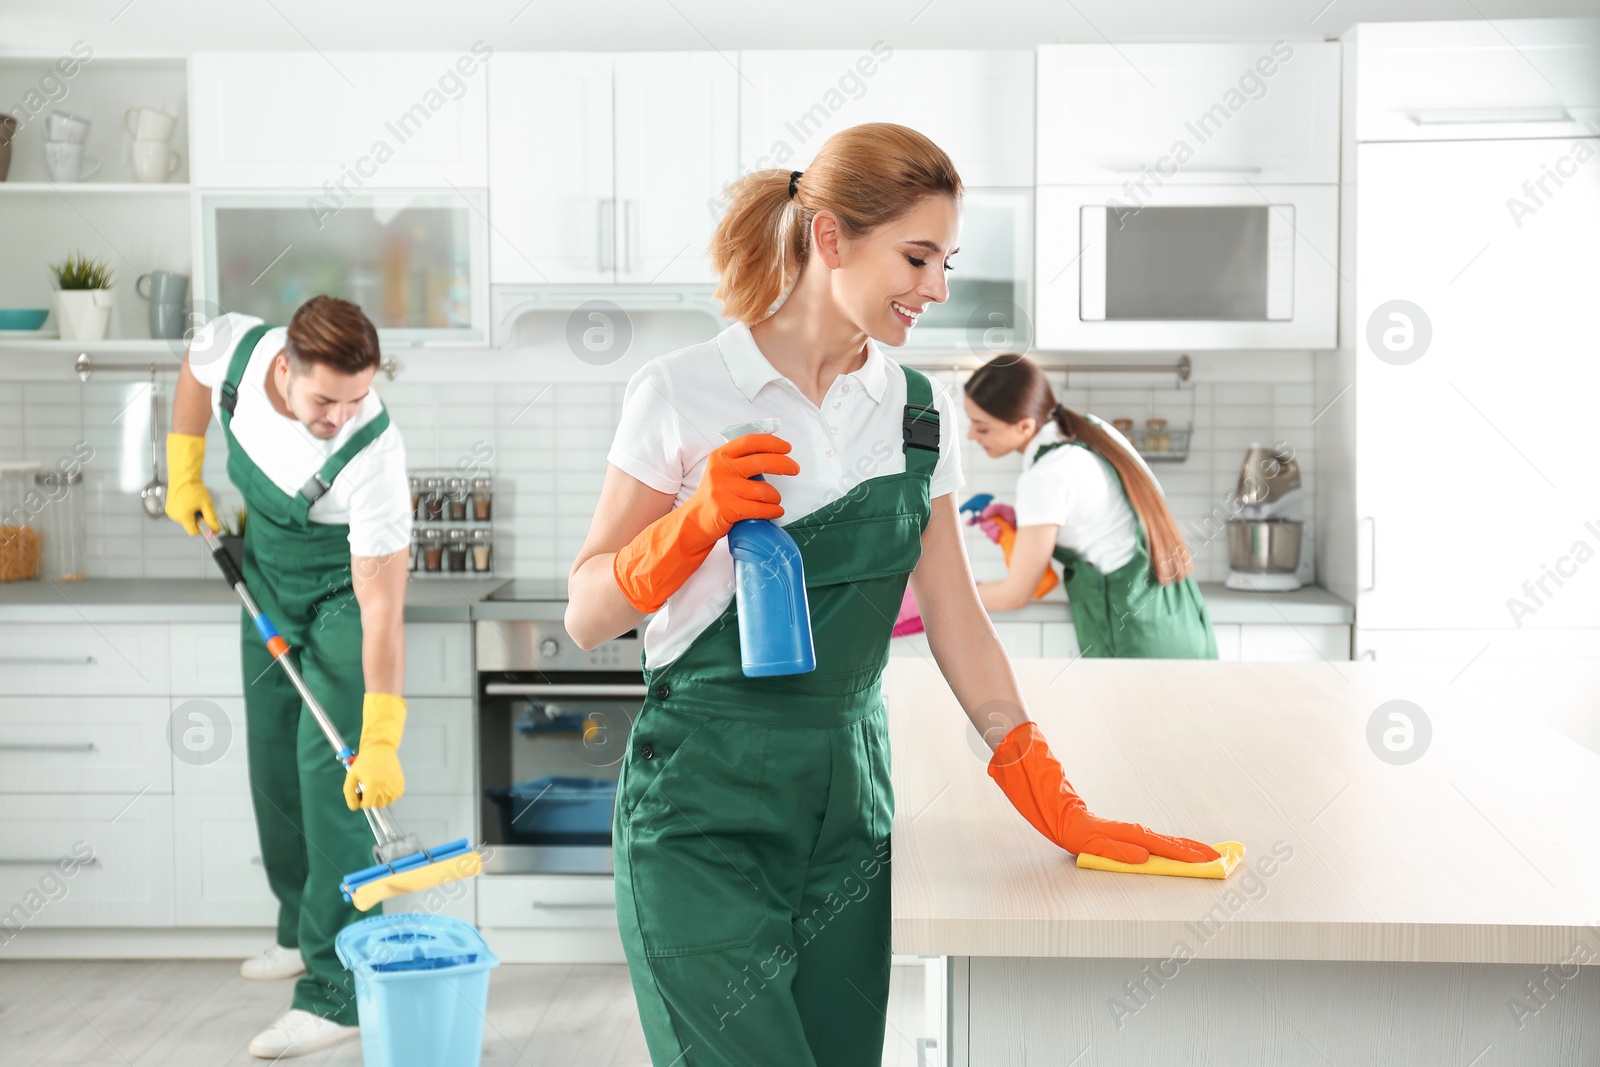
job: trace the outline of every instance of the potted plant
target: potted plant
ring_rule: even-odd
[[[247,507],[239,506],[234,510],[232,523],[222,518],[222,527],[218,535],[225,549],[236,565],[242,567],[243,540],[247,519]]]
[[[93,341],[104,339],[107,332],[113,301],[112,272],[103,260],[89,258],[80,254],[51,265],[58,289],[53,295],[52,302],[61,340]]]

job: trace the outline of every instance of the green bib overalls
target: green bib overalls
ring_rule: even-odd
[[[241,631],[250,781],[264,868],[279,907],[277,943],[299,947],[308,969],[295,986],[292,1006],[349,1026],[358,1023],[353,980],[335,955],[334,938],[343,927],[363,917],[339,892],[342,874],[371,865],[373,840],[362,813],[347,809],[342,794],[345,772],[284,672],[276,666],[246,613],[242,613]],[[253,350],[270,327],[262,324],[249,331],[235,348],[222,390],[220,418],[228,444],[228,473],[248,507],[241,568],[251,593],[291,647],[294,662],[340,732],[347,738],[359,737],[364,689],[360,613],[353,594],[348,525],[310,522],[308,511],[348,463],[389,426],[386,410],[354,434],[295,495],[286,494],[260,470],[237,441],[230,426],[239,386]]]
[[[657,1067],[851,1067],[881,1062],[891,951],[890,833],[893,810],[888,742],[881,687],[892,627],[930,515],[929,478],[938,458],[938,418],[927,377],[903,367],[909,391],[903,430],[906,471],[863,481],[846,495],[785,526],[801,550],[817,665],[812,673],[749,679],[742,674],[735,600],[673,662],[645,672],[648,691],[623,762],[614,819],[614,853],[619,924],[649,1050]]]
[[[1136,513],[1137,549],[1129,560],[1107,575],[1075,552],[1057,545],[1052,556],[1063,565],[1066,591],[1081,655],[1085,658],[1218,658],[1215,637],[1208,611],[1192,575],[1167,585],[1158,584],[1151,570],[1145,531]],[[1040,446],[1032,462],[1036,463],[1055,448],[1071,445],[1087,448],[1081,441],[1056,441]],[[1126,503],[1127,496],[1118,474],[1118,486]]]

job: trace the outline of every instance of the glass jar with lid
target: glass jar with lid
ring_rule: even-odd
[[[449,528],[445,534],[447,569],[453,572],[463,572],[467,570],[468,548],[468,533],[465,529],[457,528]]]
[[[471,490],[474,521],[485,522],[492,520],[493,477],[481,476],[472,479],[471,484]]]
[[[443,518],[444,508],[444,479],[436,476],[429,476],[422,479],[421,505],[422,511],[421,518],[427,521],[438,521]]]
[[[471,549],[471,570],[477,573],[489,573],[492,569],[492,531],[483,527],[471,531],[470,541]]]
[[[41,542],[37,516],[42,507],[42,499],[35,485],[35,476],[40,468],[37,462],[0,462],[0,582],[37,578],[39,574]]]
[[[85,577],[87,557],[85,521],[85,505],[81,471],[52,471],[35,473],[34,480],[41,507],[39,516],[43,543],[42,573],[51,580],[66,582],[82,581]]]
[[[422,567],[425,572],[440,572],[443,567],[444,540],[443,531],[437,528],[426,528],[421,531],[422,537]]]
[[[454,522],[465,521],[467,517],[469,486],[469,481],[464,477],[455,476],[445,479],[445,496],[449,521]]]

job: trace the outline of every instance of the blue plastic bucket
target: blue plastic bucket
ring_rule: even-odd
[[[354,976],[365,1067],[476,1067],[480,1062],[491,969],[500,964],[473,926],[452,917],[409,912],[371,917],[349,925],[336,936],[336,954]]]

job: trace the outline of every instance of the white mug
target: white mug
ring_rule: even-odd
[[[131,152],[133,168],[137,181],[145,183],[158,183],[167,181],[181,167],[181,156],[175,151],[170,149],[166,140],[134,140]]]
[[[177,120],[175,116],[154,109],[137,107],[128,109],[125,115],[125,127],[136,141],[168,141],[171,137]]]
[[[52,180],[58,182],[76,182],[88,178],[98,171],[100,164],[97,157],[85,154],[83,144],[73,142],[47,141],[45,147],[47,168]],[[89,167],[85,170],[85,160],[89,160]]]
[[[91,124],[88,119],[62,111],[53,111],[46,116],[47,139],[51,141],[65,142],[82,144],[86,139]]]

